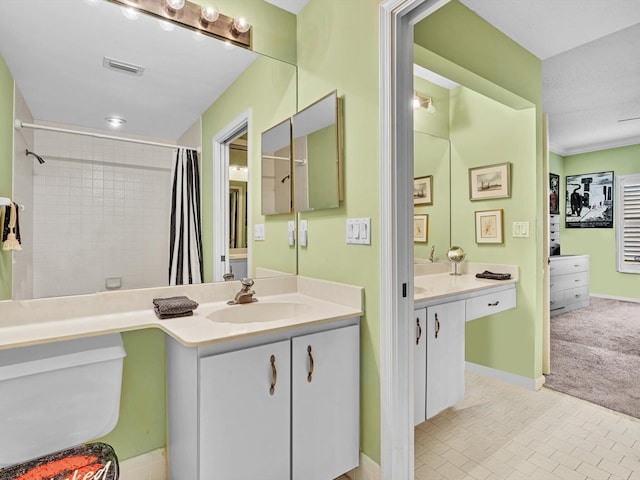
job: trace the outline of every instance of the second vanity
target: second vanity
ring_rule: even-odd
[[[440,266],[416,265],[414,281],[414,307],[415,339],[414,362],[414,425],[420,424],[445,409],[463,400],[465,389],[465,323],[480,318],[516,307],[517,267],[488,265],[466,265],[464,274],[457,276],[451,275]],[[485,269],[513,274],[512,279],[504,281],[478,279],[474,274]]]

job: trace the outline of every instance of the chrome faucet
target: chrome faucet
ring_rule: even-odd
[[[259,301],[255,297],[254,299],[255,291],[250,288],[254,285],[254,281],[250,278],[241,278],[241,288],[239,292],[237,292],[233,300],[228,301],[227,304],[232,305],[243,304],[255,302]]]
[[[429,261],[433,263],[434,261],[435,245],[432,245],[429,258]]]

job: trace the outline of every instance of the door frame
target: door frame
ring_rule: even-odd
[[[229,247],[228,243],[229,205],[229,143],[245,131],[251,139],[251,110],[249,109],[243,112],[214,135],[213,139],[212,200],[213,249],[212,268],[213,276],[212,281],[221,281],[224,274],[229,271]],[[250,192],[251,178],[251,167],[248,171],[247,194],[247,235],[251,230],[251,196]],[[252,271],[252,258],[251,254],[252,244],[248,234],[247,249],[247,266],[248,272]],[[247,143],[247,157],[249,166],[252,156],[251,141]]]
[[[413,305],[412,191],[409,187],[413,180],[413,113],[410,103],[413,92],[413,26],[418,22],[449,2],[451,0],[384,0],[380,5],[379,43],[380,119],[380,293],[380,408],[381,478],[387,480],[410,480],[414,478],[413,374],[413,344],[414,327],[412,323]]]

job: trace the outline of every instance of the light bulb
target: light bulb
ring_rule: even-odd
[[[131,20],[135,20],[139,17],[139,13],[136,9],[129,7],[121,7],[121,11],[124,16],[128,19]]]
[[[172,31],[175,29],[175,25],[172,23],[168,21],[159,19],[158,21],[161,29],[168,32]]]
[[[420,107],[420,101],[419,97],[415,96],[412,99],[411,103],[413,108],[415,109]]]
[[[238,19],[234,19],[233,26],[234,30],[235,30],[239,33],[245,33],[250,30],[250,26],[244,17],[239,17]]]
[[[177,11],[181,10],[184,6],[185,4],[185,0],[165,0],[166,4],[169,9],[173,11]]]
[[[214,6],[201,7],[201,21],[208,23],[214,23],[218,19],[219,15],[219,10]]]

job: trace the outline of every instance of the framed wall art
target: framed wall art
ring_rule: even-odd
[[[613,191],[614,171],[574,175],[566,175],[566,184],[565,225],[568,228],[613,228],[613,214],[614,202]]]
[[[560,210],[559,206],[560,202],[560,192],[559,188],[560,176],[556,174],[549,173],[549,214],[554,215],[560,215]]]
[[[472,201],[501,198],[507,198],[511,196],[510,186],[511,182],[511,163],[507,163],[471,168],[469,170],[469,196]]]
[[[504,232],[503,227],[503,209],[497,209],[495,210],[475,211],[476,237],[476,243],[481,244],[498,244],[503,243]]]
[[[432,205],[433,203],[432,193],[433,185],[433,176],[425,176],[425,177],[414,178],[413,199],[414,205]]]
[[[414,216],[414,242],[419,242],[426,243],[428,240],[428,215],[424,214],[418,214]]]

